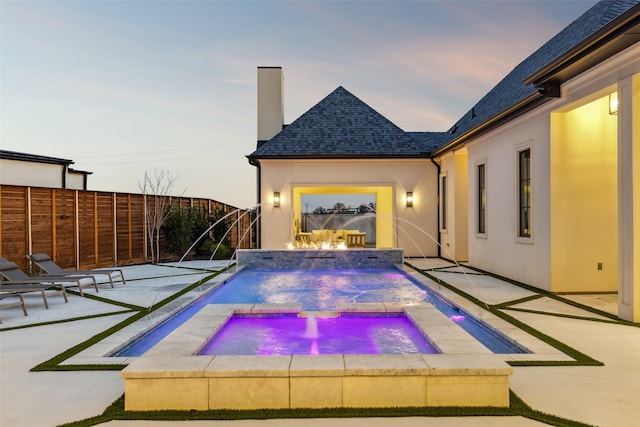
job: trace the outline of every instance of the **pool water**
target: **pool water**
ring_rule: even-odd
[[[427,295],[426,291],[420,288],[398,269],[324,269],[302,270],[243,270],[222,286],[212,292],[210,299],[220,304],[270,303],[285,304],[301,304],[304,311],[334,311],[337,305],[345,303],[395,302],[408,304],[424,302]]]
[[[333,311],[340,303],[363,303],[384,302],[408,304],[417,303],[431,303],[495,354],[527,353],[527,350],[461,311],[411,278],[397,267],[357,269],[320,269],[296,270],[244,269],[216,288],[200,297],[184,309],[144,335],[111,356],[140,356],[172,331],[190,318],[208,304],[301,304],[304,311]]]
[[[434,354],[439,352],[415,327],[405,315],[380,316],[344,315],[332,317],[300,317],[296,315],[260,316],[249,316],[235,314],[198,354],[203,355],[309,355],[332,354]]]

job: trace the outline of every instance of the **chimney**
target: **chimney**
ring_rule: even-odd
[[[257,116],[258,120],[257,133],[258,146],[272,138],[283,129],[284,123],[284,92],[283,83],[284,79],[281,67],[258,67],[258,92],[257,96],[258,104]]]

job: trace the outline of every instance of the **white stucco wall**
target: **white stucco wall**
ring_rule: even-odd
[[[469,260],[471,265],[548,290],[550,285],[549,192],[549,138],[550,124],[548,107],[514,121],[498,130],[485,135],[468,144],[468,167],[469,189],[475,189],[477,185],[475,167],[480,162],[485,162],[486,166],[485,176],[487,197],[486,216],[486,232],[483,236],[476,233],[477,208],[477,191],[469,190]],[[528,146],[531,150],[532,210],[532,237],[528,239],[518,237],[518,164],[517,153]]]
[[[468,203],[467,150],[463,148],[446,154],[440,159],[440,177],[447,176],[447,194],[446,201],[447,207],[446,211],[447,217],[446,229],[443,228],[442,219],[440,225],[440,237],[442,248],[441,257],[461,261],[468,261]]]
[[[261,160],[261,248],[282,249],[287,242],[293,241],[293,220],[294,214],[292,206],[293,187],[300,186],[391,186],[393,193],[392,203],[395,247],[405,248],[405,256],[437,256],[437,169],[429,159],[385,160],[374,160]],[[412,208],[406,208],[405,197],[407,191],[413,191],[415,201]],[[281,195],[281,206],[274,209],[272,197],[277,190]]]
[[[66,188],[70,189],[79,190],[85,190],[84,185],[85,175],[82,173],[68,173],[66,180]]]
[[[0,159],[0,184],[41,187],[62,188],[62,174],[65,166],[55,164],[41,163],[20,161],[7,159]]]
[[[577,282],[572,288],[563,283],[552,283],[559,280],[552,272],[551,223],[552,219],[551,200],[551,149],[552,127],[551,114],[571,111],[615,91],[619,83],[640,71],[640,43],[632,47],[562,85],[562,98],[552,100],[537,109],[522,116],[499,129],[484,135],[466,144],[468,150],[469,214],[469,262],[474,266],[548,290],[566,292],[586,291]],[[518,203],[517,180],[517,151],[528,146],[532,149],[532,239],[517,238]],[[477,216],[476,173],[475,166],[482,161],[486,163],[487,211],[487,235],[477,235],[475,231]],[[631,138],[633,130],[618,126],[618,141]],[[566,143],[560,136],[558,144]],[[570,245],[565,245],[564,250],[571,250]],[[611,233],[614,240],[618,237]],[[619,117],[625,116],[623,111]]]

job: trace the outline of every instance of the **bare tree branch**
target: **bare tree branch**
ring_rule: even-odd
[[[154,169],[154,173],[152,177],[146,170],[142,182],[138,182],[138,186],[146,201],[146,222],[147,226],[149,243],[151,251],[151,259],[152,263],[158,263],[160,254],[160,231],[170,212],[172,202],[170,193],[177,178],[167,171],[162,170],[158,171]]]

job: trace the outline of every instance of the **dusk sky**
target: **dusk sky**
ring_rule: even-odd
[[[245,159],[256,147],[256,83],[258,66],[282,66],[285,78],[285,122],[290,123],[341,85],[406,131],[445,131],[515,66],[597,2],[593,1],[108,1],[1,1],[0,6],[0,137],[2,149],[70,159],[75,169],[93,172],[88,181],[90,191],[137,192],[145,171],[164,170],[176,175],[173,194],[215,199],[242,208],[256,205],[256,169]]]

